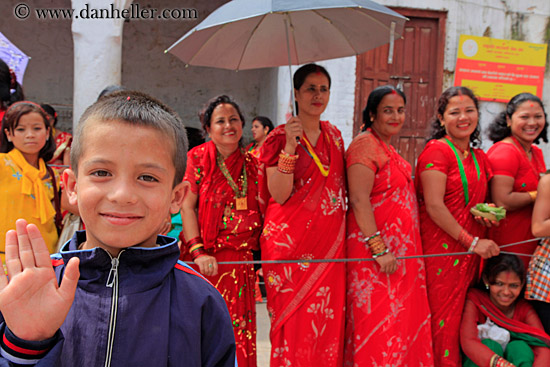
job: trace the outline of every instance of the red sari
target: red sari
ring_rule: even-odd
[[[529,160],[523,149],[509,143],[500,141],[496,143],[489,149],[487,153],[491,166],[494,175],[502,175],[514,178],[513,192],[521,192],[536,191],[540,177],[546,170],[542,150],[532,144],[532,158]],[[531,231],[531,221],[533,206],[534,205],[530,204],[522,208],[514,211],[507,211],[505,219],[501,221],[499,226],[489,231],[491,237],[497,244],[502,245],[526,240],[534,238]],[[506,248],[505,251],[529,255],[532,255],[538,245],[538,241],[532,241],[527,243]],[[520,256],[524,263],[527,270],[530,258],[529,256]]]
[[[426,291],[424,263],[423,259],[398,260],[398,270],[391,275],[381,273],[379,265],[373,261],[347,263],[347,289],[345,366],[401,366],[406,367],[433,366],[430,313]],[[386,245],[395,256],[407,256],[422,255],[418,217],[417,201],[411,174],[411,166],[392,147],[388,148],[369,131],[355,138],[346,152],[346,164],[348,168],[355,164],[361,164],[373,170],[376,174],[370,198],[377,226]],[[371,252],[363,241],[364,236],[356,222],[353,210],[349,208],[347,219],[347,234],[346,249],[348,258],[372,258]]]
[[[427,170],[437,170],[447,175],[444,203],[459,224],[474,237],[485,237],[486,228],[477,223],[469,211],[471,207],[486,200],[491,173],[488,160],[484,152],[479,149],[471,149],[475,152],[462,161],[468,185],[468,200],[467,204],[456,155],[447,143],[433,140],[428,143],[418,159],[417,168],[415,177],[420,217],[420,228],[424,254],[433,254],[467,252],[465,248],[434,223],[427,213],[422,185],[420,178],[421,173]],[[475,255],[431,257],[425,259],[428,296],[432,317],[432,332],[434,347],[434,361],[436,366],[441,367],[447,366],[452,367],[460,365],[459,330],[461,317],[467,291],[475,282],[479,271],[480,257]],[[473,156],[474,154],[479,167],[479,176]]]
[[[320,121],[321,133],[314,150],[325,167],[329,167],[329,175],[325,177],[304,148],[305,142],[296,151],[299,156],[294,175],[294,187],[291,195],[285,203],[280,205],[270,198],[267,207],[264,229],[260,240],[263,260],[304,259],[303,263],[275,264],[263,264],[271,326],[270,336],[272,349],[270,366],[343,366],[343,354],[345,293],[345,267],[343,263],[308,263],[309,259],[344,258],[346,198],[344,163],[344,146],[339,130],[328,122]],[[277,165],[278,157],[286,141],[284,126],[279,126],[270,133],[262,148],[261,158],[268,168]]]
[[[258,143],[256,141],[252,141],[246,148],[247,149],[245,150],[258,159],[260,158],[260,148],[262,147],[258,147]]]
[[[183,180],[188,182],[193,193],[198,194],[198,221],[205,248],[210,256],[214,256],[218,262],[229,261],[253,261],[252,250],[258,248],[258,240],[262,223],[258,205],[258,175],[257,162],[254,158],[238,149],[224,161],[233,179],[241,190],[243,182],[240,178],[244,164],[246,169],[248,186],[247,191],[247,210],[235,210],[235,195],[216,163],[217,150],[214,143],[210,141],[189,151],[186,174]],[[256,339],[255,284],[255,274],[253,265],[226,265],[220,264],[217,276],[206,277],[220,292],[225,300],[233,322],[237,351],[238,366],[256,367]],[[182,256],[184,260],[191,261],[187,248],[182,245]]]
[[[488,293],[475,289],[471,289],[468,293],[460,330],[461,345],[464,352],[477,366],[488,366],[494,352],[484,345],[479,338],[477,325],[485,323],[488,318],[500,327],[514,333],[523,334],[522,339],[527,341],[532,347],[535,357],[533,367],[546,367],[550,365],[550,337],[544,332],[542,324],[532,306],[526,301],[520,298],[517,301],[512,319],[505,316],[491,301]]]
[[[55,139],[56,149],[51,160],[47,163],[52,164],[63,164],[63,156],[66,149],[70,148],[72,141],[72,135],[66,132],[60,132]]]

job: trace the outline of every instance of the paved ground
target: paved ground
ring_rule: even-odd
[[[269,339],[270,322],[266,308],[266,304],[264,300],[264,303],[256,303],[257,321],[257,367],[269,367],[269,361],[270,357],[271,345]]]

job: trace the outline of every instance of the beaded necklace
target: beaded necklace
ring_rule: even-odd
[[[229,185],[235,193],[236,205],[236,210],[247,210],[247,197],[246,197],[248,182],[247,183],[246,165],[243,161],[242,173],[241,177],[242,181],[242,189],[240,192],[238,186],[233,179],[226,166],[222,155],[218,151],[217,153],[216,160],[217,164],[227,181]],[[244,153],[241,148],[241,153],[244,154]]]

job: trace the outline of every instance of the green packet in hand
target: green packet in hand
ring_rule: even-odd
[[[488,219],[494,221],[499,221],[506,217],[506,210],[502,207],[497,207],[491,206],[486,203],[479,203],[470,209],[471,214],[475,216],[480,216]]]

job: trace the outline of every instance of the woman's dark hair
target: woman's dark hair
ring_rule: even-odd
[[[266,126],[268,129],[268,135],[274,128],[274,126],[272,122],[268,117],[262,116],[257,116],[252,119],[252,122],[257,121],[259,121],[265,129]]]
[[[42,109],[49,115],[49,121],[51,122],[51,126],[54,127],[56,126],[58,119],[58,115],[54,108],[51,105],[47,104],[41,104]]]
[[[212,115],[214,110],[218,105],[223,104],[229,104],[235,108],[238,113],[240,118],[242,122],[242,126],[244,127],[245,123],[244,117],[239,107],[229,96],[225,95],[222,95],[215,97],[209,101],[206,107],[199,113],[199,117],[201,121],[201,123],[205,137],[207,134],[207,127],[210,127]]]
[[[366,131],[373,123],[372,118],[376,117],[378,107],[384,97],[389,94],[395,93],[402,97],[405,105],[406,103],[406,97],[404,92],[392,85],[384,85],[376,88],[369,94],[368,98],[367,103],[363,112],[363,124],[362,131]]]
[[[0,107],[6,107],[17,101],[24,100],[24,94],[21,85],[17,81],[16,75],[2,59],[0,59]]]
[[[308,76],[313,73],[322,73],[327,77],[329,85],[329,90],[331,86],[331,78],[327,70],[322,66],[312,63],[301,66],[295,72],[293,78],[294,89],[299,90],[304,83],[307,77]],[[299,110],[297,101],[295,104],[295,110],[297,115]]]
[[[301,66],[295,72],[293,77],[294,89],[300,89],[308,75],[315,73],[323,73],[328,79],[329,85],[329,89],[331,85],[331,79],[329,74],[327,70],[322,66],[312,63]]]
[[[486,281],[491,285],[495,284],[497,275],[502,272],[511,271],[517,274],[518,278],[521,280],[522,284],[525,284],[526,274],[525,268],[522,260],[520,260],[518,256],[514,255],[506,254],[500,254],[500,255],[492,257],[486,260],[485,261],[485,265],[483,269],[482,276],[482,280]],[[486,290],[486,286],[481,288]]]
[[[478,112],[478,124],[470,137],[470,141],[473,147],[481,147],[481,134],[479,124],[479,103],[477,98],[474,94],[473,91],[466,87],[460,86],[455,86],[449,88],[443,92],[438,101],[435,118],[431,121],[431,132],[428,140],[439,139],[443,138],[446,134],[445,127],[441,125],[441,122],[438,117],[439,115],[443,116],[450,99],[456,96],[460,96],[464,95],[468,97],[473,101]]]
[[[534,141],[534,143],[538,144],[541,138],[544,142],[548,142],[548,137],[547,133],[548,127],[548,119],[542,101],[536,96],[530,93],[521,93],[511,98],[504,111],[498,114],[488,128],[488,137],[495,143],[502,140],[507,137],[511,136],[511,129],[508,125],[507,118],[511,119],[513,115],[521,104],[528,101],[538,103],[542,108],[545,118],[545,123],[543,129]]]
[[[7,140],[6,130],[10,131],[12,134],[19,123],[21,117],[26,114],[35,112],[42,116],[46,128],[50,128],[50,126],[47,113],[36,103],[28,101],[19,101],[11,105],[6,111],[2,121],[2,127],[0,145],[0,153],[6,153],[12,150],[14,147],[13,143]],[[55,142],[52,133],[52,129],[49,129],[49,133],[48,138],[39,153],[39,158],[42,158],[46,163],[52,158],[56,148]]]

